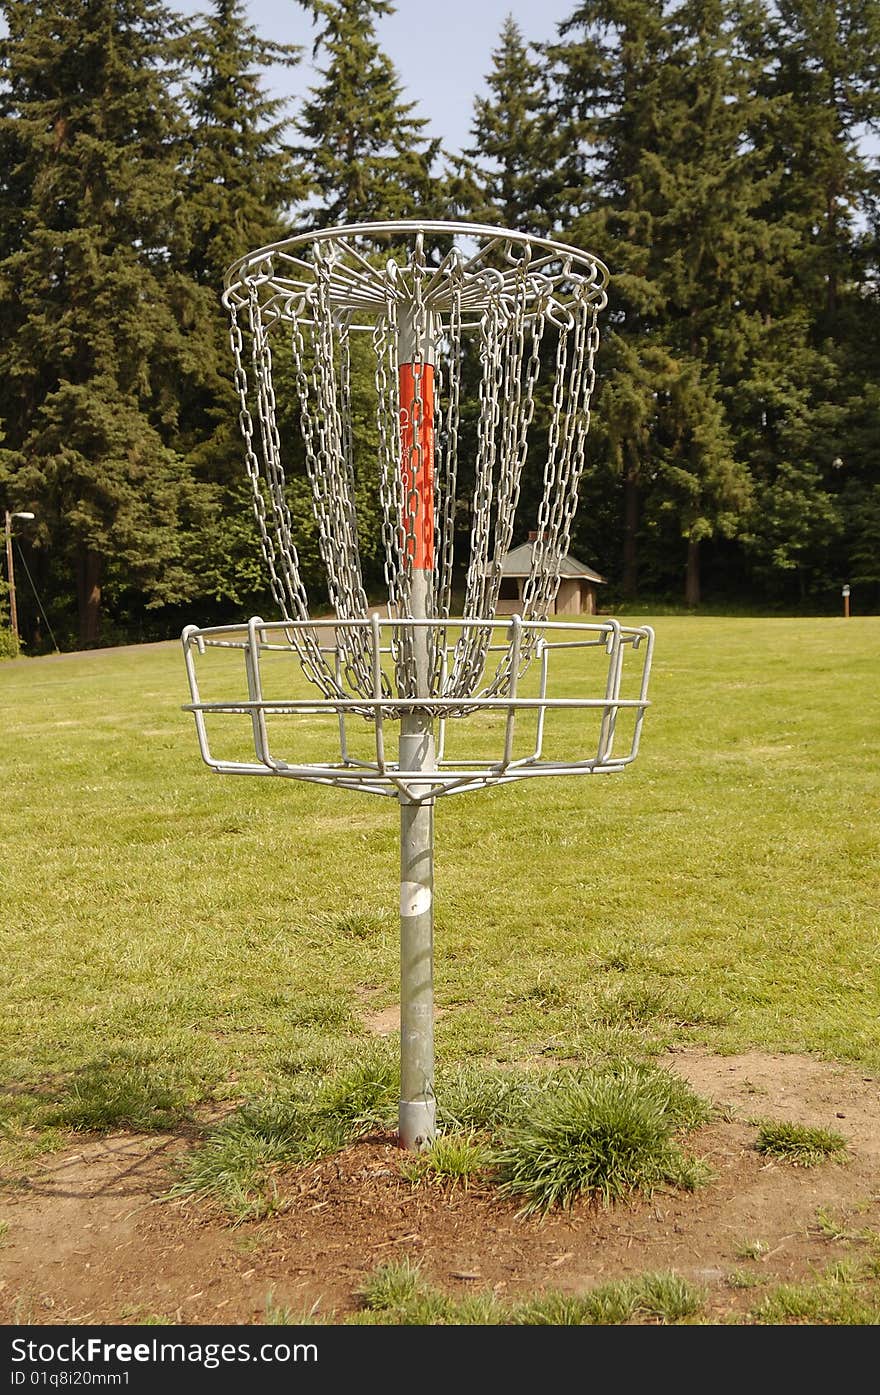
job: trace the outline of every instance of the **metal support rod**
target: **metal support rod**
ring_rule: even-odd
[[[399,1140],[401,1146],[416,1152],[429,1146],[435,1136],[433,955],[434,799],[417,803],[402,793],[400,797],[401,870],[400,875],[400,946],[401,1010]],[[428,772],[436,769],[433,727],[430,718],[419,713],[403,716],[399,744],[400,767]]]
[[[431,788],[430,777],[424,786],[413,781],[400,792],[401,822],[400,950],[401,1006],[399,1144],[415,1152],[429,1147],[435,1136],[433,959],[434,799],[421,797]],[[401,467],[406,493],[404,524],[411,566],[410,615],[416,620],[430,617],[434,560],[434,423],[433,390],[434,368],[433,322],[414,305],[401,316],[399,348]],[[437,770],[433,719],[429,708],[402,714],[399,742],[399,769],[431,774]],[[401,637],[411,655],[416,698],[430,698],[432,677],[431,636],[427,627],[414,626]]]
[[[7,569],[10,624],[11,631],[16,643],[19,637],[18,629],[17,610],[14,574],[12,534],[12,515],[9,510],[5,510],[5,534]]]

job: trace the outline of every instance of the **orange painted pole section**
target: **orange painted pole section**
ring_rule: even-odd
[[[401,467],[405,496],[403,524],[406,550],[411,555],[413,570],[432,571],[434,561],[434,365],[422,362],[417,364],[405,363],[399,365]]]

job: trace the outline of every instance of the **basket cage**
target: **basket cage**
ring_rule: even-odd
[[[388,698],[382,680],[394,666],[395,639],[403,629],[431,628],[432,622],[392,621],[374,615],[362,621],[265,622],[255,617],[247,626],[185,630],[184,648],[201,753],[208,766],[221,773],[278,775],[418,801],[537,775],[610,773],[623,770],[637,755],[647,698],[653,643],[651,627],[625,627],[613,620],[592,623],[524,622],[517,616],[492,625],[486,657],[487,668],[512,658],[512,673],[518,674],[517,657],[528,639],[534,659],[524,676],[514,677],[502,697],[486,682],[468,700],[440,696],[429,699]],[[397,745],[400,722],[413,713],[426,717],[437,734],[436,758],[430,775],[402,763]],[[347,687],[341,659],[340,631],[355,631],[374,668],[373,693],[369,698]],[[333,698],[320,698],[302,672],[301,655],[306,627],[311,642],[336,669],[339,691]],[[447,662],[454,656],[455,635],[447,638]]]
[[[218,772],[285,775],[417,801],[532,775],[622,770],[637,755],[654,637],[648,627],[558,622],[552,619],[584,472],[600,313],[606,303],[607,270],[592,254],[547,239],[471,224],[396,222],[324,230],[261,249],[232,265],[225,289],[245,460],[261,544],[280,621],[183,632],[187,670],[202,757]],[[505,555],[528,535],[533,541],[519,616],[496,619]],[[332,615],[313,617],[300,548],[316,551]],[[432,742],[414,763],[387,738],[420,728]],[[371,551],[382,569],[387,604],[370,605],[364,568]],[[243,720],[250,748],[215,740],[219,718]],[[223,696],[213,696],[223,658],[239,665]],[[549,732],[557,724],[575,757],[554,750]],[[333,748],[316,749],[317,733],[330,728]]]
[[[369,551],[384,574],[388,617],[453,618],[453,588],[460,594],[462,619],[495,617],[505,554],[530,533],[536,540],[523,590],[524,620],[552,616],[583,473],[598,332],[607,274],[596,258],[552,242],[470,225],[377,223],[294,239],[243,258],[228,273],[226,292],[247,469],[274,598],[284,619],[307,621],[312,612],[297,541],[310,534],[333,614],[340,620],[366,619],[370,613],[364,566]],[[420,672],[405,631],[392,632],[393,672],[382,676],[387,696],[468,696],[483,673],[488,634],[485,627],[461,630],[451,658],[442,624],[426,633],[426,672]],[[339,633],[347,680],[367,697],[374,677],[363,631],[356,628]],[[296,632],[308,676],[328,697],[337,691],[336,666],[315,649],[306,629]],[[521,663],[529,663],[534,635],[527,633]],[[302,519],[304,475],[311,517]],[[511,678],[502,663],[497,690]]]

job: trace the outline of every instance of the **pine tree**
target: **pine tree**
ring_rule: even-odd
[[[611,298],[600,370],[599,432],[623,481],[623,590],[628,597],[636,593],[638,540],[646,540],[657,520],[675,514],[685,545],[685,596],[690,605],[700,600],[700,547],[711,536],[727,536],[739,526],[751,496],[748,472],[735,447],[727,416],[722,369],[742,350],[737,322],[766,230],[755,215],[762,191],[738,158],[744,129],[746,85],[734,56],[735,26],[728,0],[667,6],[660,0],[605,0],[579,5],[561,28],[561,42],[548,50],[557,68],[560,112],[583,170],[593,176],[591,201],[572,225],[571,236],[606,259],[612,271]],[[668,556],[668,528],[656,534]]]
[[[425,138],[426,120],[413,116],[415,104],[402,101],[402,88],[391,60],[382,52],[375,35],[375,20],[395,11],[389,0],[299,0],[319,24],[313,52],[326,55],[326,67],[319,70],[321,80],[303,106],[296,128],[306,143],[298,148],[306,173],[316,192],[305,213],[311,226],[322,227],[369,220],[438,215],[445,205],[444,185],[432,177],[432,168],[440,152],[440,141]]]
[[[654,144],[659,79],[667,54],[662,0],[592,0],[579,4],[559,27],[559,41],[546,45],[547,59],[553,65],[557,122],[568,146],[567,179],[573,216],[567,236],[598,254],[612,270],[609,309],[603,317],[596,407],[590,453],[594,461],[604,454],[621,480],[622,588],[625,598],[635,597],[638,587],[638,544],[642,495],[651,474],[650,448],[654,387],[640,370],[631,347],[660,307],[660,293],[650,277],[651,218],[643,194],[643,165]]]
[[[205,544],[208,552],[202,563],[208,599],[238,606],[261,601],[268,586],[243,465],[228,320],[220,302],[225,273],[236,258],[283,237],[289,230],[292,208],[306,197],[307,185],[287,145],[286,100],[266,95],[263,72],[267,64],[295,65],[301,49],[262,38],[248,21],[242,0],[213,0],[211,13],[195,24],[189,35],[192,75],[184,88],[190,127],[185,147],[182,213],[189,231],[184,270],[204,290],[199,321],[191,327],[201,346],[201,379],[181,402],[181,440],[198,478],[218,486],[216,521]]]
[[[291,122],[283,114],[287,100],[266,95],[262,70],[269,64],[293,67],[299,60],[301,49],[262,38],[247,20],[244,0],[213,0],[211,13],[201,18],[191,32],[193,77],[187,84],[186,98],[191,124],[185,181],[186,209],[190,232],[187,265],[194,279],[219,291],[226,270],[235,258],[281,237],[289,225],[291,208],[305,197],[308,189],[300,171],[295,167],[285,138]]]
[[[478,220],[522,231],[543,234],[552,232],[559,218],[563,187],[564,144],[550,107],[547,67],[532,60],[522,33],[512,16],[507,17],[501,30],[498,47],[493,53],[493,67],[486,79],[491,95],[475,99],[472,129],[473,146],[464,152],[470,163],[466,168],[472,184],[468,212]]]
[[[759,133],[765,159],[784,173],[766,206],[766,218],[791,241],[791,279],[800,331],[796,344],[767,367],[763,420],[776,450],[765,451],[760,476],[762,490],[753,546],[758,566],[764,570],[779,556],[775,501],[799,493],[801,515],[816,520],[809,552],[798,563],[799,588],[830,590],[853,573],[866,578],[872,568],[864,563],[880,539],[870,528],[877,477],[875,441],[880,433],[880,403],[874,385],[880,333],[877,293],[876,180],[861,139],[863,130],[880,128],[880,89],[877,84],[877,54],[880,49],[880,4],[875,0],[845,0],[832,6],[815,0],[785,0],[773,8],[759,43],[767,117]],[[771,322],[776,334],[793,312],[777,309]]]
[[[174,447],[180,385],[196,373],[198,350],[180,327],[193,310],[189,282],[176,270],[182,253],[176,215],[182,115],[171,85],[180,78],[182,27],[160,0],[71,0],[62,10],[45,0],[3,0],[8,33],[0,51],[7,101],[0,139],[15,143],[15,224],[4,234],[0,305],[5,330],[0,348],[0,399],[6,434],[4,469],[11,497],[34,508],[40,520],[40,538],[57,563],[75,575],[81,645],[97,643],[102,600],[156,606],[180,602],[198,587],[191,546],[210,503]]]
[[[776,97],[768,130],[768,156],[787,171],[781,199],[787,218],[795,217],[806,235],[800,272],[828,331],[833,329],[834,317],[840,309],[841,288],[849,280],[856,241],[853,237],[853,218],[864,211],[874,182],[858,139],[860,129],[880,124],[880,89],[877,82],[877,55],[880,50],[880,4],[875,0],[840,0],[833,5],[820,0],[779,0],[769,18],[766,54],[772,64],[764,82],[770,96]]]

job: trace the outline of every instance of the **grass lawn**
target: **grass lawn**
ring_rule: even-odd
[[[658,617],[652,697],[638,760],[624,775],[531,781],[438,803],[436,974],[438,1071],[466,1060],[517,1062],[655,1051],[674,1043],[703,1043],[713,1050],[803,1051],[880,1068],[878,941],[880,760],[877,690],[880,618],[800,620]],[[201,1099],[244,1098],[332,1058],[354,1053],[369,1034],[363,1016],[393,1006],[398,992],[398,819],[394,803],[282,780],[217,777],[198,758],[179,645],[174,644],[0,664],[3,713],[2,1042],[5,1132],[15,1145],[31,1125],[71,1124],[84,1081],[119,1070],[135,1103],[140,1071],[153,1109],[158,1079],[169,1118]]]

